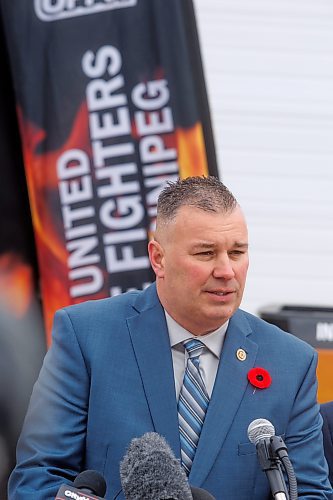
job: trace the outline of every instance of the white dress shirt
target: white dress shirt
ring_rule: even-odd
[[[182,343],[191,338],[196,338],[202,342],[206,347],[200,357],[200,372],[206,386],[209,397],[211,397],[214,385],[221,353],[226,331],[228,326],[228,321],[216,330],[208,334],[199,337],[194,335],[182,327],[165,311],[166,318],[172,352],[175,386],[177,401],[183,383],[183,379],[187,361],[188,355]]]

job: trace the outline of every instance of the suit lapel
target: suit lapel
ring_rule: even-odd
[[[140,314],[130,318],[127,321],[133,347],[140,372],[155,431],[165,437],[176,456],[180,456],[177,407],[171,349],[164,312],[158,300],[154,284],[142,294],[134,306]]]
[[[198,485],[202,484],[210,471],[219,452],[222,447],[245,392],[247,385],[247,373],[254,365],[258,348],[257,344],[251,341],[248,336],[251,331],[249,325],[239,310],[231,319],[229,325],[223,347],[213,392],[202,431],[189,478],[191,484]],[[244,361],[239,360],[236,353],[238,349],[242,349],[247,353]]]

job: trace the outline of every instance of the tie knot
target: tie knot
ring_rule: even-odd
[[[204,345],[200,340],[194,339],[190,339],[184,342],[183,343],[183,344],[187,352],[190,359],[196,358],[200,356],[205,346]]]

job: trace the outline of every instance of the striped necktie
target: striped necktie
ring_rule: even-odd
[[[179,426],[181,449],[181,459],[182,465],[188,475],[189,474],[192,464],[209,402],[209,398],[202,378],[199,369],[199,358],[204,348],[203,343],[196,339],[191,339],[184,342],[183,344],[188,354],[188,359],[178,403],[178,410]]]

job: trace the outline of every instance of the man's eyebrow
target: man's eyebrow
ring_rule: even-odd
[[[212,248],[216,246],[216,244],[215,243],[203,242],[198,242],[194,244],[193,244],[192,248],[196,249],[197,248],[201,248],[199,249],[206,248]]]
[[[239,248],[248,248],[249,246],[250,245],[246,242],[235,242],[234,245],[234,247]]]
[[[213,248],[217,245],[214,243],[206,242],[202,241],[204,242],[197,242],[193,244],[192,248],[197,249],[195,248],[200,248],[200,249],[204,248],[211,249],[209,248]],[[232,246],[235,248],[245,248],[245,250],[249,246],[247,242],[241,242],[235,241]]]
[[[192,251],[198,251],[211,250],[216,248],[219,246],[215,243],[202,241],[204,242],[198,242],[194,243],[191,247]],[[233,244],[230,248],[243,250],[247,250],[249,246],[247,242],[239,242],[237,241],[233,243]]]

